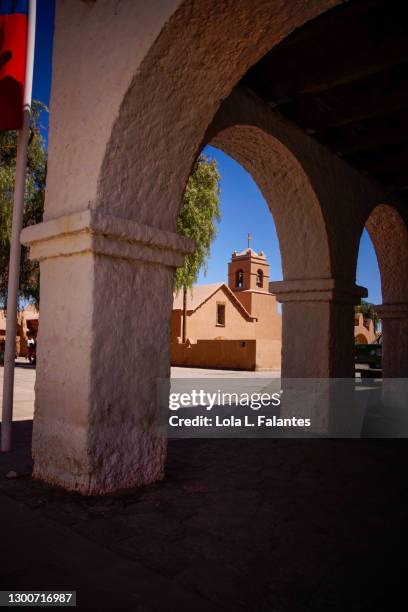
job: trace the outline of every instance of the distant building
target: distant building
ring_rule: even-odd
[[[371,319],[365,319],[362,313],[356,313],[355,318],[354,335],[356,344],[373,344],[376,340],[376,335],[373,322]]]
[[[28,339],[30,336],[36,339],[38,330],[39,317],[39,313],[33,305],[29,305],[23,310],[18,312],[17,323],[16,346],[16,354],[23,357],[27,356],[28,350]],[[4,310],[0,310],[0,346],[3,342],[4,344],[7,325],[7,316]]]
[[[223,283],[195,286],[187,295],[186,343],[182,343],[182,330],[183,296],[181,291],[174,297],[172,324],[172,364],[194,367],[245,369],[252,370],[280,368],[281,354],[281,320],[275,296],[269,292],[269,265],[263,252],[257,253],[249,248],[240,253],[234,252],[228,265],[228,284]]]

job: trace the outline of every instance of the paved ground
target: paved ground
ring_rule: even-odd
[[[32,480],[30,452],[31,421],[16,423],[15,451],[0,456],[0,510],[1,556],[0,589],[77,589],[80,610],[133,610],[139,612],[185,611],[346,612],[372,612],[405,609],[406,604],[397,604],[399,594],[405,598],[406,529],[408,498],[406,467],[407,442],[403,440],[186,440],[170,442],[165,480],[155,485],[97,498],[84,498]],[[18,479],[4,477],[11,468],[18,472]]]
[[[260,380],[272,378],[280,378],[280,370],[272,370],[252,372],[252,371],[220,370],[177,367],[171,367],[171,378],[225,378]]]
[[[15,376],[14,411],[14,420],[19,421],[33,419],[34,405],[35,367],[28,364],[27,360],[20,358],[16,361]],[[277,378],[281,375],[279,370],[263,372],[247,372],[220,370],[208,370],[193,368],[186,368],[174,367],[172,370],[172,377],[180,379],[185,378],[211,378],[230,379],[234,378],[239,379],[251,379],[257,388],[259,380],[259,388],[262,388],[262,381],[267,378]],[[3,368],[0,366],[0,407],[1,405],[3,380]],[[1,408],[0,410],[0,421],[1,419]]]
[[[19,367],[16,372],[16,407],[20,420],[15,426],[13,453],[0,454],[0,531],[1,537],[0,590],[17,589],[31,590],[76,589],[80,610],[133,610],[137,612],[187,611],[332,612],[384,612],[406,608],[406,604],[396,604],[399,595],[405,599],[406,532],[408,504],[408,482],[406,474],[407,441],[403,440],[267,440],[175,440],[170,442],[165,481],[154,485],[101,497],[86,498],[32,480],[30,450],[32,420],[23,416],[32,413],[34,369]],[[253,379],[261,384],[270,374],[256,373]],[[185,369],[177,369],[172,376],[186,377]],[[16,478],[5,477],[12,469],[18,474]],[[217,371],[217,376],[229,378],[231,374]],[[189,372],[194,379],[201,372]]]
[[[35,367],[28,364],[27,360],[19,358],[16,363],[15,373],[14,396],[14,406],[13,410],[14,414],[14,420],[19,421],[33,418],[34,404]],[[3,382],[3,376],[4,368],[0,366],[0,402],[2,398]],[[1,419],[1,409],[0,411],[0,421]]]

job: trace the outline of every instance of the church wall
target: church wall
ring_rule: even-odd
[[[282,328],[281,316],[279,314],[275,296],[270,294],[254,293],[252,297],[252,309],[251,314],[259,319],[256,324],[256,338],[263,340],[273,340],[281,342]]]
[[[282,344],[281,339],[271,340],[256,339],[256,370],[260,370],[281,369],[281,356]]]
[[[269,293],[252,291],[244,292],[235,292],[236,296],[250,314],[258,319],[255,325],[255,338],[267,340],[276,340],[281,341],[282,326],[281,317],[278,311],[276,297]]]
[[[220,369],[245,370],[249,371],[279,369],[281,360],[281,342],[277,340],[199,340],[195,343],[188,343],[173,342],[171,350],[171,362],[173,366]]]
[[[180,343],[182,314],[180,310],[173,311],[172,330],[171,362],[173,366],[252,370],[260,370],[279,369],[281,364],[281,319],[277,309],[276,297],[268,293],[244,292],[236,294],[253,316],[259,317],[259,321],[250,322],[246,320],[225,291],[220,289],[212,297],[193,313],[188,315],[186,335],[188,342]],[[225,326],[217,326],[216,321],[216,313],[217,303],[225,303]]]
[[[235,291],[234,293],[236,297],[241,303],[248,312],[251,313],[252,311],[252,293],[249,291]]]
[[[257,344],[255,340],[199,340],[193,344],[172,343],[171,360],[173,366],[195,367],[200,368],[245,370],[255,370],[257,361]]]
[[[214,295],[187,318],[187,323],[186,338],[192,341],[218,338],[233,339],[254,339],[256,334],[254,322],[246,320],[238,309],[231,301],[229,296],[220,288]],[[216,323],[216,308],[217,302],[225,304],[225,326],[218,326]]]

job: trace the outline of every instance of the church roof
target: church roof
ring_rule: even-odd
[[[216,284],[197,285],[192,288],[187,290],[187,310],[194,310],[210,297],[221,287],[223,283],[214,283]],[[181,290],[174,296],[173,309],[183,309],[183,291]]]
[[[240,257],[248,256],[253,257],[264,259],[266,259],[265,253],[262,251],[258,252],[260,253],[255,252],[252,248],[247,248],[241,252],[239,252],[235,251],[232,256],[233,258]]]
[[[187,311],[195,311],[215,293],[221,288],[225,291],[230,299],[246,318],[252,320],[256,318],[251,316],[250,314],[225,283],[214,283],[216,284],[197,285],[192,288],[187,290]],[[183,310],[183,291],[181,290],[176,294],[174,295],[173,310]]]

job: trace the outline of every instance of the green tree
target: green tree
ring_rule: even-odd
[[[374,332],[378,331],[377,330],[378,324],[378,316],[374,309],[374,304],[370,303],[365,300],[361,300],[361,304],[355,307],[355,312],[363,314],[364,320],[372,320],[374,327]]]
[[[12,131],[0,132],[0,306],[5,308],[7,300],[8,269],[11,231],[13,198],[17,147],[17,131]],[[40,102],[34,101],[29,139],[27,167],[26,190],[23,224],[26,226],[41,222],[43,213],[45,184],[47,167],[47,155],[45,145],[40,132],[40,112],[49,110]],[[38,306],[39,300],[39,264],[29,261],[27,248],[22,247],[20,274],[20,300],[27,300],[33,302]]]
[[[193,254],[186,256],[184,266],[176,270],[174,278],[174,288],[176,292],[183,291],[183,311],[182,342],[186,341],[186,314],[187,290],[192,288],[197,279],[201,269],[206,269],[206,265],[212,243],[216,235],[216,221],[220,221],[219,196],[219,183],[220,177],[215,160],[210,160],[202,153],[195,164],[191,175],[188,180],[184,195],[182,208],[177,223],[177,230],[179,234],[186,236],[195,240],[196,248]]]

